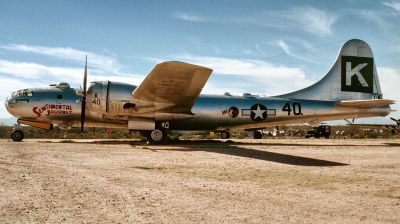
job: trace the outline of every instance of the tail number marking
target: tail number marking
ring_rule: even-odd
[[[341,91],[357,92],[372,93],[374,92],[374,71],[373,58],[362,57],[348,56],[341,56]]]
[[[282,111],[283,111],[287,112],[290,117],[291,113],[292,111],[295,116],[299,115],[303,115],[301,111],[301,107],[300,103],[295,102],[294,104],[293,102],[291,106],[290,103],[286,103],[282,109]]]

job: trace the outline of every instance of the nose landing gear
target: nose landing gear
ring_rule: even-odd
[[[24,134],[20,129],[19,131],[20,127],[20,124],[18,123],[16,124],[14,124],[14,129],[12,133],[11,134],[11,139],[14,141],[20,142],[21,141],[24,139]]]
[[[23,140],[24,138],[24,133],[20,130],[14,130],[11,135],[11,137],[13,141],[17,141],[19,142]]]

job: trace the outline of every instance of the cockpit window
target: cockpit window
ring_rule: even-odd
[[[28,89],[23,89],[25,90],[20,90],[12,93],[11,96],[12,97],[26,96],[30,97],[33,96],[33,91],[29,91]]]

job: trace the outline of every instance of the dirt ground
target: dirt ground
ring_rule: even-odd
[[[29,139],[19,143],[0,139],[0,223],[289,223],[400,223],[400,139],[359,140],[331,139],[285,139],[213,141],[183,141],[174,145],[152,146],[133,141],[74,140],[66,143],[59,140]]]

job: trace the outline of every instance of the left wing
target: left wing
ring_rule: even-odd
[[[141,101],[145,101],[148,103],[154,103],[156,106],[156,110],[162,109],[162,112],[173,113],[190,113],[191,109],[213,70],[208,68],[196,65],[180,62],[169,61],[167,62],[158,63],[139,86],[132,93],[133,97]]]
[[[395,124],[347,124],[348,126],[352,126],[368,128],[382,128],[388,130],[399,130],[399,126]]]

